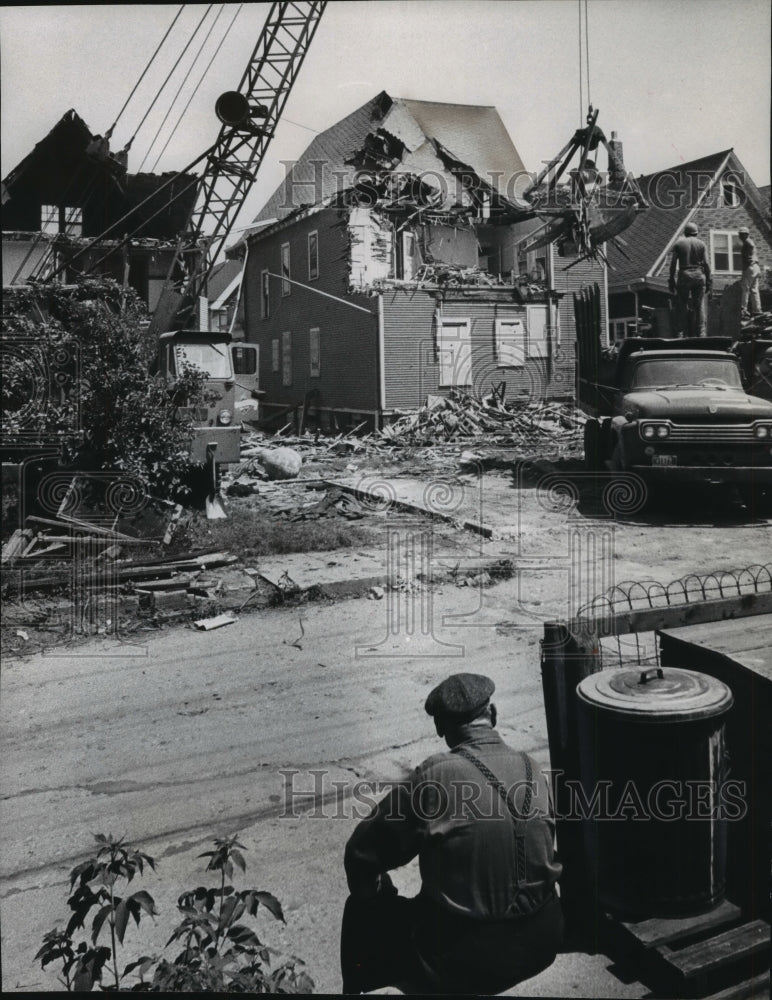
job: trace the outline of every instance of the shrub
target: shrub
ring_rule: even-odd
[[[190,367],[172,387],[151,372],[155,348],[146,338],[147,317],[144,305],[134,291],[108,279],[88,280],[69,286],[50,284],[21,287],[4,303],[2,338],[16,347],[4,352],[2,424],[4,439],[12,439],[20,430],[36,432],[45,443],[58,442],[61,464],[84,470],[109,470],[140,479],[152,494],[169,495],[180,486],[189,467],[190,430],[178,417],[175,399],[186,398],[193,404],[202,397],[205,374]],[[39,406],[26,407],[31,394],[43,398]],[[17,350],[18,343],[28,342],[30,350]]]
[[[237,890],[231,883],[235,867],[245,872],[244,849],[235,836],[214,840],[214,849],[199,855],[209,859],[205,870],[219,873],[219,884],[214,887],[200,886],[182,893],[177,903],[182,920],[174,927],[166,945],[181,948],[171,960],[161,956],[143,956],[120,969],[118,957],[130,919],[138,925],[144,917],[158,915],[153,897],[144,889],[125,895],[126,886],[147,867],[155,869],[154,859],[119,840],[97,833],[95,854],[71,871],[69,904],[72,914],[65,930],[56,928],[47,933],[36,956],[43,968],[55,962],[61,965],[60,981],[68,991],[91,991],[97,983],[104,990],[171,992],[312,993],[314,983],[294,957],[271,969],[270,964],[274,951],[263,943],[246,921],[256,918],[260,909],[285,923],[280,901],[273,894],[252,888]],[[78,931],[86,937],[76,944],[73,937]],[[88,917],[91,921],[90,935],[85,930]],[[109,944],[100,943],[100,936],[109,938]]]

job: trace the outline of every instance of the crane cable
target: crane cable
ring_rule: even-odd
[[[191,74],[219,19],[224,11],[224,5],[221,5],[203,40],[177,90],[160,125],[159,126],[141,162],[137,172],[141,172],[142,168],[149,157],[153,148],[159,137],[174,107],[175,103],[178,99]]]
[[[212,56],[209,61],[196,86],[179,116],[164,145],[151,168],[151,172],[154,173],[159,162],[176,132],[192,101],[199,89],[232,29],[236,19],[245,5],[241,3],[237,10]]]
[[[146,66],[123,105],[111,126],[107,131],[105,137],[109,140],[122,115],[158,54],[184,9],[184,4],[180,6],[173,20]]]
[[[589,47],[588,6],[588,0],[578,0],[578,24],[579,66],[579,88],[580,120],[584,119],[585,114],[584,91],[584,75],[586,75],[587,105],[591,108],[590,70]],[[584,31],[582,21],[582,8],[584,4]],[[582,45],[584,35],[584,53]]]
[[[209,4],[185,46],[172,67],[162,85],[161,85],[151,103],[133,134],[126,144],[123,151],[128,152],[136,136],[146,120],[173,74],[190,46],[213,5]]]

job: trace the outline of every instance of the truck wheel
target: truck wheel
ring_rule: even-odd
[[[740,487],[740,495],[742,500],[745,505],[749,515],[755,517],[767,517],[772,515],[772,487],[765,488],[758,486],[749,485]]]
[[[585,469],[592,472],[599,471],[602,467],[601,431],[598,422],[594,419],[588,419],[584,427],[584,455]]]

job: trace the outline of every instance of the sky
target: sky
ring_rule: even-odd
[[[298,157],[314,136],[383,90],[399,98],[496,106],[527,169],[535,170],[558,153],[583,121],[588,101],[586,67],[580,72],[579,52],[589,54],[589,95],[606,136],[615,130],[623,142],[626,167],[638,176],[732,147],[758,186],[770,181],[770,6],[767,0],[587,0],[587,32],[580,44],[579,27],[585,13],[578,0],[330,0],[286,106],[282,120],[236,225],[247,225],[284,176],[284,162]],[[0,6],[0,105],[3,178],[72,107],[95,133],[103,133],[114,121],[181,6],[177,4]],[[128,170],[182,170],[216,139],[219,127],[213,108],[218,94],[237,87],[259,37],[269,5],[264,3],[214,5],[175,72],[172,68],[208,5],[187,5],[115,127],[111,148],[120,149],[135,132]],[[199,79],[235,14],[237,19],[195,94]],[[158,156],[187,100],[191,103],[159,161]],[[194,58],[221,6],[222,12],[194,65]]]

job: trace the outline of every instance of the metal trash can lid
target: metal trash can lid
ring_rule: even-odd
[[[577,686],[578,699],[594,708],[629,717],[645,722],[674,721],[709,718],[726,712],[734,702],[730,688],[720,680],[698,672],[679,668],[649,667],[638,665],[617,670],[597,672],[583,679]]]

